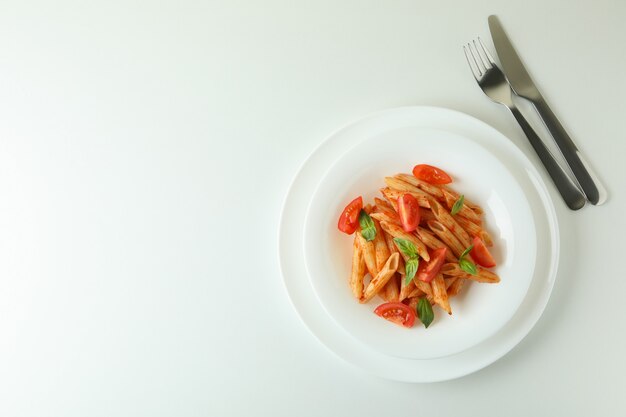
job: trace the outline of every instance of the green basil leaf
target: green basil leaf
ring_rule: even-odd
[[[419,264],[419,258],[418,256],[414,256],[407,260],[405,266],[406,275],[405,276],[405,285],[408,285],[414,278],[416,274]]]
[[[464,195],[460,195],[460,196],[457,201],[456,201],[452,207],[451,212],[452,215],[456,215],[462,208],[464,203]]]
[[[466,259],[460,259],[459,261],[459,265],[462,270],[472,275],[476,275],[477,273],[477,269],[474,263]]]
[[[359,223],[361,227],[361,233],[363,237],[367,241],[371,241],[375,239],[376,233],[376,228],[374,223],[371,217],[362,209],[359,214]]]
[[[417,307],[417,313],[421,321],[427,329],[434,319],[434,314],[430,303],[425,296],[419,300]]]
[[[460,260],[466,256],[473,248],[473,245],[471,245],[466,249],[464,250],[459,258],[459,260]]]
[[[395,238],[393,239],[400,251],[406,256],[410,258],[417,257],[417,252],[416,248],[413,243],[408,240],[400,238]]]

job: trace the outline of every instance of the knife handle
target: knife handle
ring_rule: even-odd
[[[583,160],[578,149],[559,121],[543,98],[539,97],[538,99],[531,100],[544,123],[553,137],[557,145],[585,194],[589,202],[595,205],[603,203],[606,199],[606,192],[597,178],[591,171],[588,164]]]
[[[510,107],[510,110],[516,119],[522,129],[548,172],[561,195],[570,209],[577,210],[583,207],[586,201],[585,197],[559,165],[549,150],[516,107]]]

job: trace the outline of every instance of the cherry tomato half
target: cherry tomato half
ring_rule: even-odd
[[[420,208],[417,200],[412,194],[405,193],[399,197],[397,202],[399,215],[404,231],[409,232],[413,232],[419,224],[420,220]]]
[[[430,261],[426,262],[421,260],[419,264],[417,273],[416,275],[419,280],[426,282],[431,282],[439,272],[445,261],[446,254],[447,248],[443,247],[430,252]]]
[[[413,175],[417,178],[426,182],[433,184],[447,184],[452,182],[452,178],[443,170],[439,168],[430,165],[422,164],[418,164],[413,169]]]
[[[405,304],[398,302],[390,302],[379,305],[374,311],[374,313],[383,318],[394,323],[408,328],[412,327],[415,321],[416,317],[415,311]]]
[[[346,206],[340,216],[338,223],[338,229],[346,234],[350,234],[354,233],[358,226],[358,217],[361,210],[363,206],[363,201],[361,196],[356,198]]]
[[[495,261],[482,240],[476,235],[473,240],[473,248],[471,251],[471,255],[474,260],[480,265],[488,268],[496,266]]]

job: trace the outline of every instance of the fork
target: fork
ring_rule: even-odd
[[[577,210],[585,206],[586,198],[583,194],[559,165],[552,154],[542,141],[516,106],[512,97],[513,92],[508,81],[479,37],[478,42],[474,40],[463,47],[468,64],[477,82],[482,90],[492,101],[506,106],[513,115],[522,129],[548,172],[561,195],[570,209]]]

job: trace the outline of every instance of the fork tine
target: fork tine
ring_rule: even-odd
[[[487,72],[487,70],[484,65],[480,65],[482,64],[480,58],[476,58],[476,53],[474,48],[472,48],[472,44],[468,42],[467,47],[467,49],[472,57],[476,66],[481,73],[481,75]]]
[[[482,75],[482,73],[478,67],[474,58],[470,59],[470,54],[468,51],[466,46],[464,44],[463,48],[468,64],[476,80],[480,80],[479,79]],[[474,61],[474,64],[472,64],[472,61]]]
[[[473,60],[481,75],[482,76],[485,72],[486,74],[486,69],[479,55],[477,59],[477,51],[473,48],[471,43],[467,43],[467,49],[469,50],[471,57],[472,55]]]
[[[492,67],[492,65],[484,56],[484,54],[481,54],[480,49],[481,49],[477,44],[475,38],[472,42],[472,43],[477,54],[480,60],[484,66],[485,68],[485,72]]]
[[[484,53],[487,57],[490,63],[494,66],[496,65],[495,61],[493,57],[489,52],[489,51],[485,45],[484,44],[480,37],[478,37],[478,41],[481,46]]]

